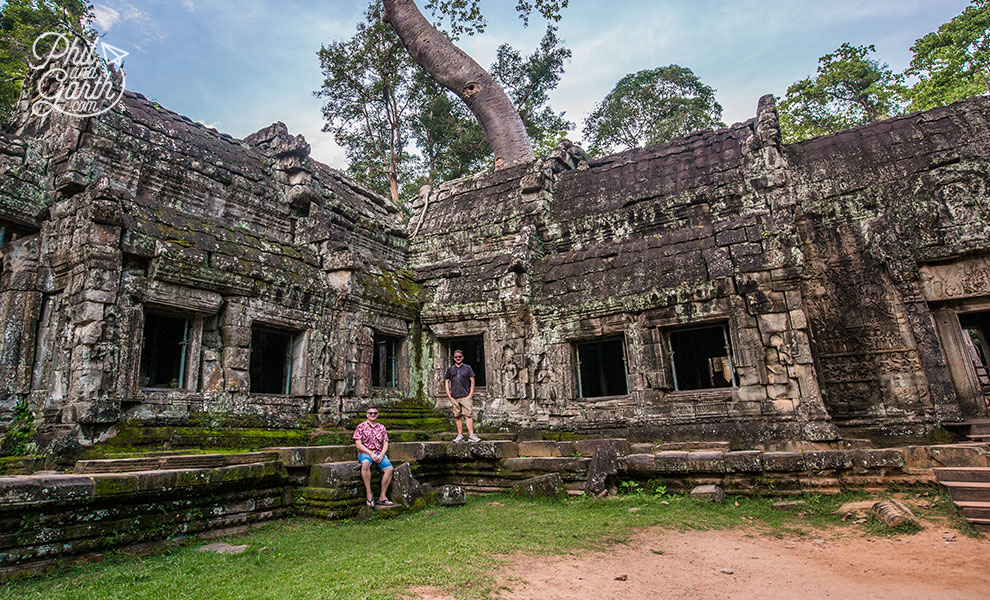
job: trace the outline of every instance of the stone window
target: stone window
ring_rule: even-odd
[[[371,379],[372,378],[372,387],[393,388],[398,387],[398,354],[402,342],[401,338],[374,333]]]
[[[282,330],[267,326],[255,324],[252,328],[250,363],[250,393],[286,395],[290,393],[296,350],[296,332]]]
[[[624,395],[628,393],[627,371],[623,337],[580,342],[575,344],[578,372],[578,396],[584,398],[604,397]]]
[[[187,351],[190,335],[190,320],[183,318],[147,311],[144,315],[144,322],[139,373],[139,387],[151,389],[178,389],[186,387],[187,365],[188,360]]]
[[[446,349],[447,361],[447,366],[453,365],[453,351],[460,349],[464,355],[464,363],[472,367],[475,374],[475,387],[486,387],[486,370],[484,346],[484,339],[482,335],[451,338],[443,340]]]
[[[709,326],[675,330],[668,333],[669,349],[672,356],[674,389],[680,391],[735,387],[736,383],[735,372],[731,357],[731,343],[727,324],[718,324]]]

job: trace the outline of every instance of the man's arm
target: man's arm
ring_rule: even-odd
[[[382,458],[386,456],[389,443],[387,439],[386,439],[383,444],[383,445],[379,459],[379,460],[375,462],[380,462]]]
[[[453,399],[450,392],[450,382],[449,378],[445,378],[445,389],[447,397],[452,401],[453,401]]]
[[[471,375],[470,380],[470,390],[468,396],[468,398],[472,398],[475,390],[475,377]]]
[[[354,441],[357,449],[361,453],[367,454],[373,457],[375,456],[375,453],[367,449],[364,445],[360,439]]]

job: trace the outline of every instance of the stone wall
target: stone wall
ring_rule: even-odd
[[[985,415],[990,373],[977,374],[959,315],[990,313],[988,201],[990,99],[978,98],[797,144],[782,145],[772,97],[761,98],[755,118],[717,131],[700,132],[669,143],[593,159],[568,141],[532,164],[445,183],[416,200],[408,227],[388,201],[309,157],[309,145],[278,122],[240,141],[193,122],[129,91],[118,106],[97,118],[33,117],[26,93],[15,133],[0,135],[2,267],[0,274],[0,422],[10,422],[14,407],[25,403],[35,415],[42,449],[62,450],[108,438],[122,420],[160,427],[208,416],[244,417],[268,427],[347,423],[369,403],[424,402],[446,412],[442,375],[455,345],[474,342],[487,378],[474,403],[483,425],[668,439],[729,439],[752,445],[781,439],[837,440],[837,425],[925,435],[942,423]],[[142,362],[162,363],[154,329],[182,327],[178,375],[153,382]],[[382,387],[372,386],[372,366],[385,338],[394,376]],[[255,344],[279,355],[266,362]]]
[[[941,423],[985,415],[987,384],[976,376],[955,313],[990,309],[990,285],[985,275],[990,239],[987,227],[990,100],[978,98],[793,145],[782,146],[772,97],[761,98],[757,118],[719,131],[704,132],[661,145],[592,160],[567,144],[534,165],[448,183],[417,204],[409,260],[424,284],[424,342],[430,390],[441,407],[446,338],[483,335],[489,383],[476,397],[476,407],[488,423],[556,429],[625,433],[644,429],[666,439],[832,439],[835,423],[895,434],[925,434]],[[730,387],[685,391],[678,388],[672,340],[688,327],[725,327],[736,384]],[[608,397],[582,397],[578,348],[587,341],[621,339],[628,392]]]
[[[37,474],[29,476],[0,477],[0,580],[38,573],[70,561],[90,559],[109,549],[177,538],[204,532],[223,533],[243,530],[246,525],[286,516],[292,513],[292,494],[282,462],[270,461],[195,468],[167,468],[134,472],[78,474]],[[214,456],[214,463],[223,462],[223,458]]]
[[[11,170],[0,189],[0,219],[6,230],[0,283],[0,319],[7,333],[0,341],[2,393],[0,419],[20,403],[28,403],[37,417],[43,447],[62,449],[113,435],[115,423],[126,420],[157,424],[182,423],[194,414],[261,417],[268,427],[293,426],[312,413],[334,425],[372,400],[370,377],[374,331],[409,338],[417,315],[416,284],[404,269],[407,240],[397,212],[388,202],[335,171],[309,158],[309,144],[278,123],[239,141],[169,111],[139,95],[127,92],[118,107],[96,118],[76,119],[54,114],[44,120],[25,114],[16,135],[0,137],[0,158]],[[153,386],[141,374],[142,353],[159,360],[145,345],[149,313],[184,323],[179,376]],[[286,366],[284,389],[251,391],[252,330],[261,326],[289,340]],[[397,401],[408,389],[386,390],[386,401]]]

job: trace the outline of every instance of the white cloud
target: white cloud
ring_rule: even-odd
[[[192,0],[183,0],[182,3],[183,7],[190,12],[195,12],[195,6]]]
[[[104,33],[108,32],[120,19],[120,13],[113,8],[105,5],[94,5],[93,9],[94,19],[94,25]]]

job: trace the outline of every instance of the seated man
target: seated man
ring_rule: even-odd
[[[377,422],[378,410],[374,407],[369,407],[366,413],[366,421],[358,425],[353,435],[356,447],[359,453],[358,458],[361,465],[361,476],[365,486],[367,507],[375,507],[375,502],[371,487],[371,464],[376,464],[383,474],[382,478],[381,491],[378,503],[384,506],[394,505],[386,496],[390,484],[393,468],[386,454],[388,446],[388,437],[385,426]]]

